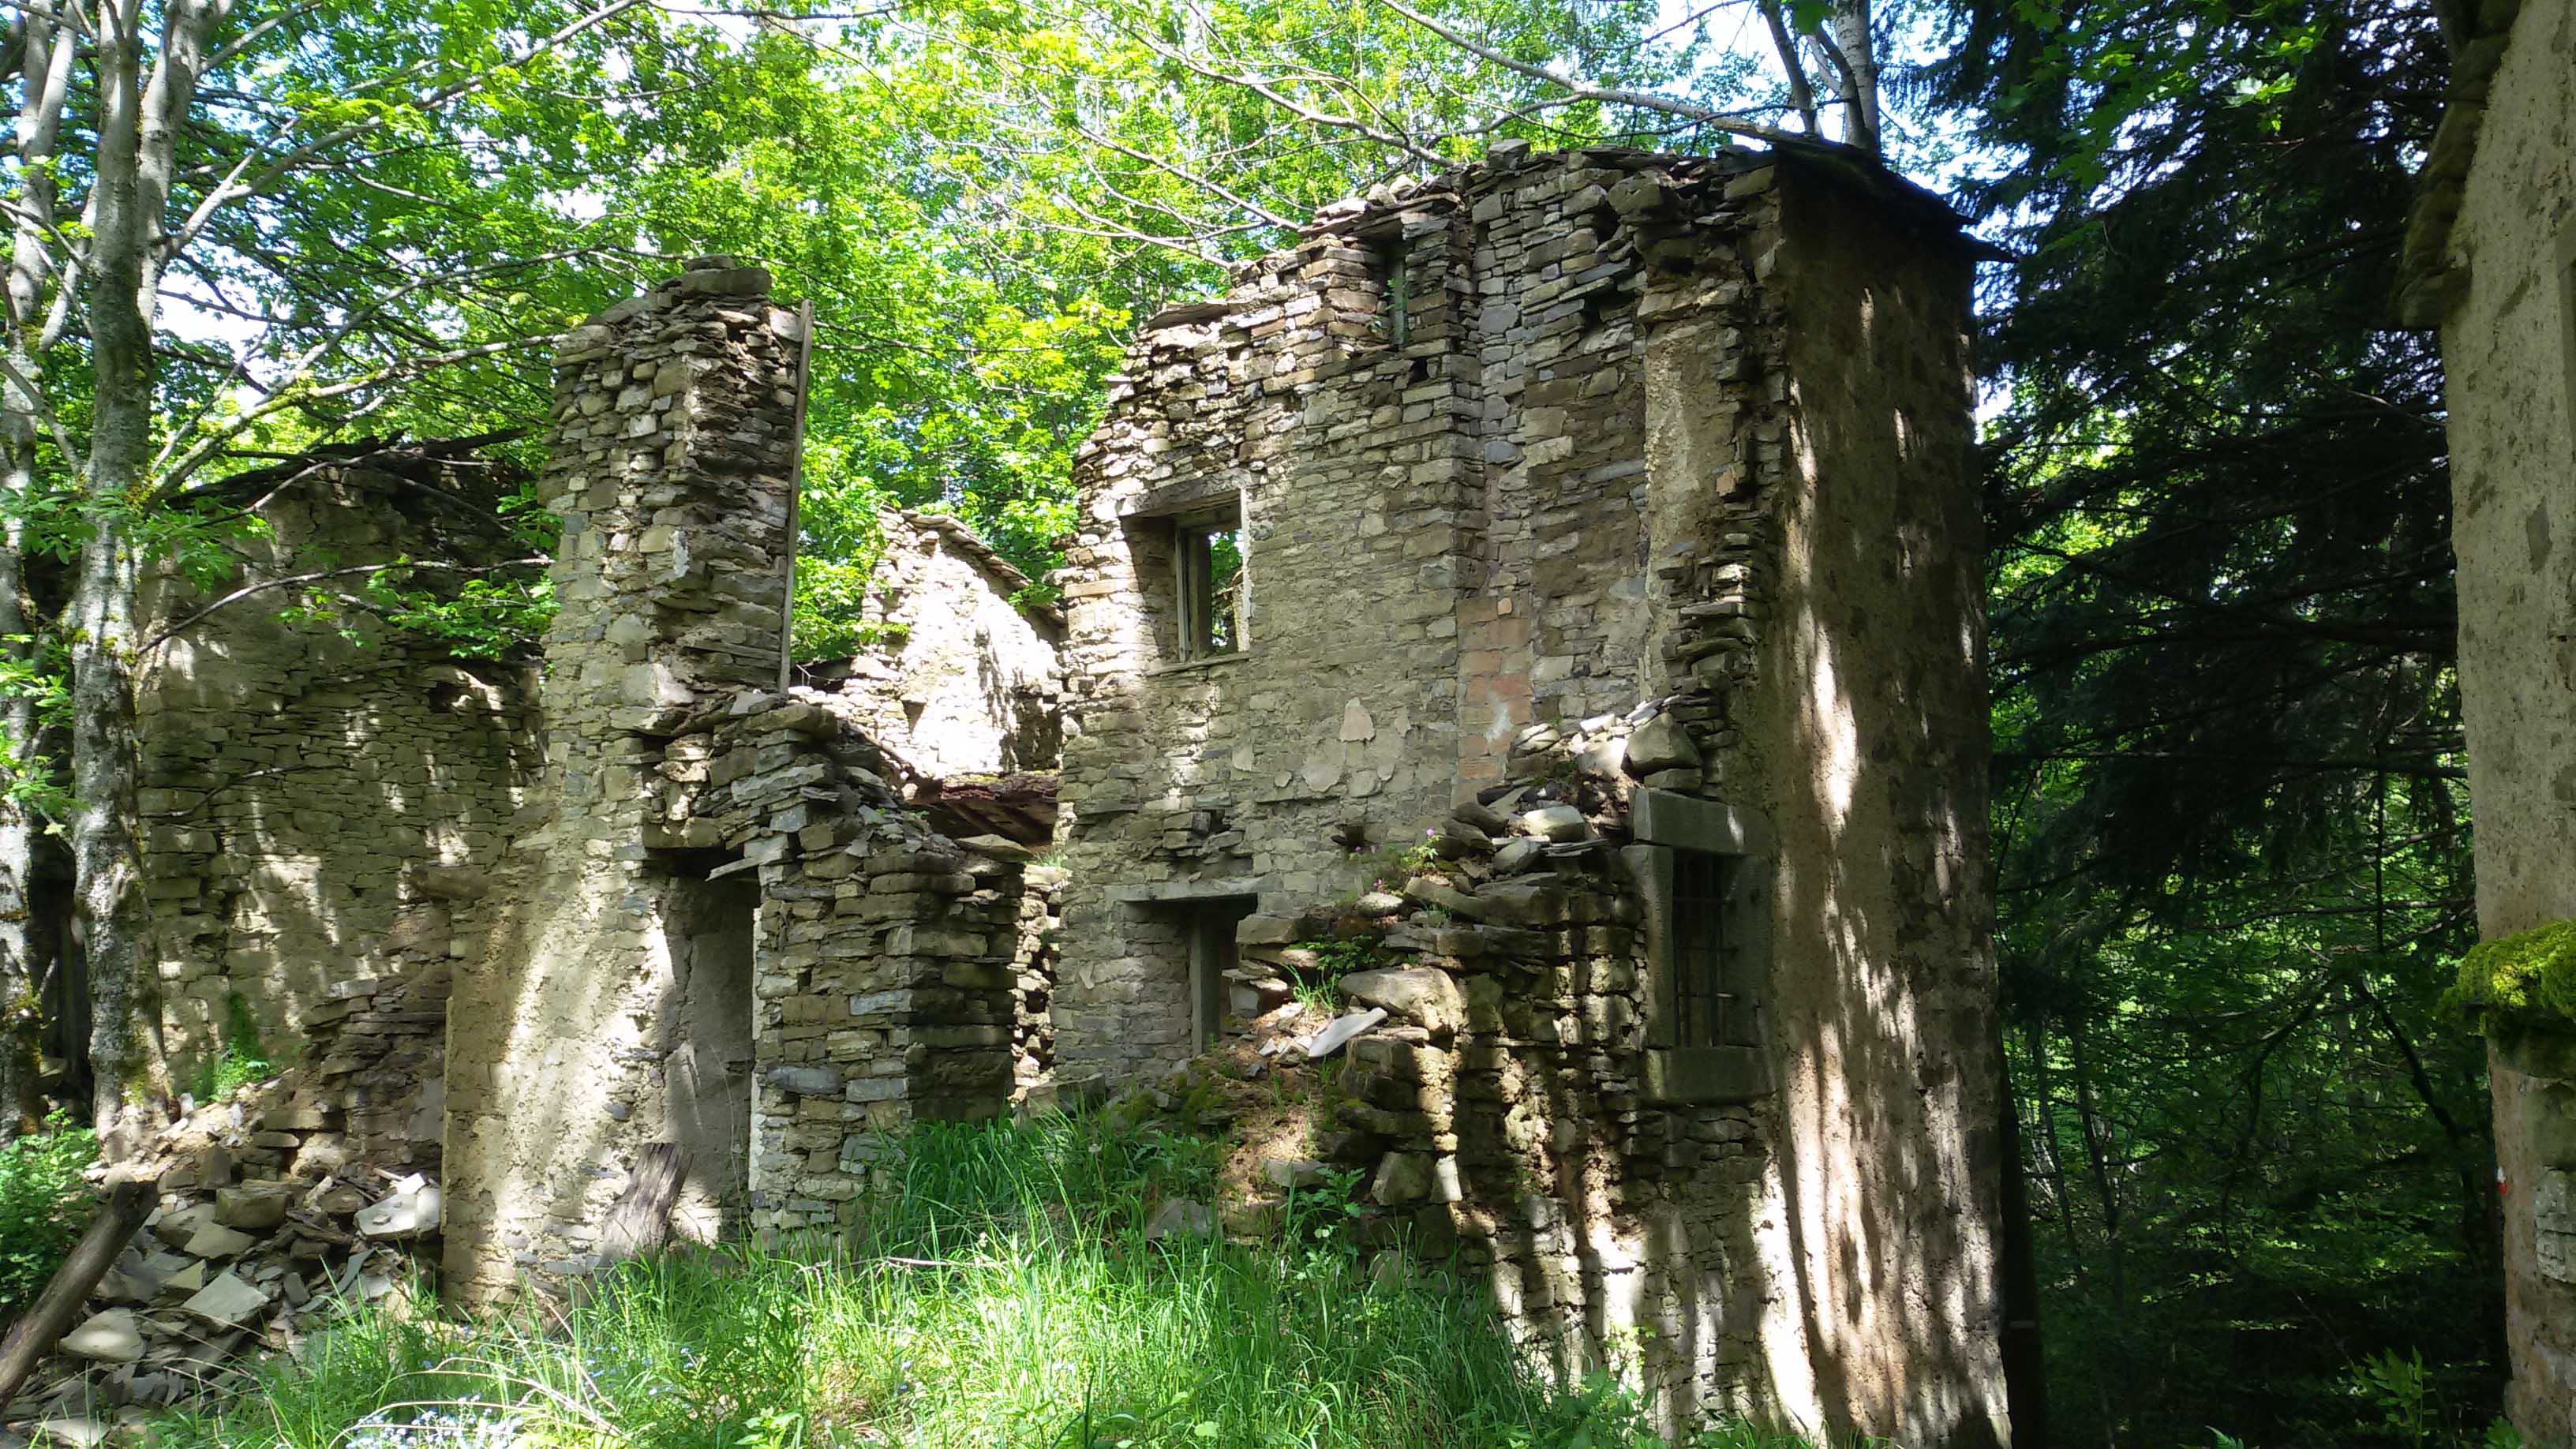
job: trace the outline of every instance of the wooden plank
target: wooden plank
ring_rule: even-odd
[[[608,1210],[600,1234],[601,1252],[613,1260],[649,1255],[663,1250],[670,1238],[670,1217],[685,1176],[685,1163],[678,1143],[657,1142],[644,1145],[628,1185]]]

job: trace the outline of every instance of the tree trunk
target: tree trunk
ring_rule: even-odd
[[[1879,69],[1872,32],[1870,0],[1836,0],[1832,12],[1832,38],[1848,69],[1843,77],[1846,141],[1875,155],[1881,150],[1881,126]]]
[[[40,1125],[44,1114],[39,1081],[37,1043],[43,1023],[38,998],[40,967],[33,937],[29,887],[33,869],[36,821],[31,807],[16,793],[0,793],[0,1143]],[[30,647],[17,641],[28,635],[28,613],[23,604],[21,570],[23,523],[19,501],[27,496],[32,478],[33,437],[16,435],[22,414],[12,409],[4,419],[10,436],[0,437],[0,670],[25,671],[31,666]],[[8,771],[19,780],[42,766],[33,701],[21,696],[0,700],[0,742],[5,742]],[[11,405],[20,400],[11,386]]]
[[[76,36],[40,10],[23,11],[16,63],[19,91],[12,139],[19,181],[6,282],[7,374],[0,377],[0,669],[30,675],[35,659],[23,572],[26,505],[35,491],[41,399],[33,390],[39,351],[58,334],[61,318],[54,312],[52,238],[58,196],[54,169],[62,116],[76,57]],[[0,796],[0,1141],[40,1123],[43,1113],[38,1081],[42,957],[30,914],[37,824],[22,789]],[[0,701],[0,739],[13,784],[25,784],[32,773],[47,771],[34,702],[23,694]]]
[[[150,251],[156,209],[145,202],[141,81],[142,45],[139,7],[102,8],[96,67],[101,110],[89,311],[94,394],[85,519],[88,529],[71,603],[73,740],[71,845],[76,875],[76,916],[82,930],[93,1003],[91,1058],[95,1074],[95,1120],[103,1152],[112,1162],[135,1153],[166,1114],[170,1085],[160,1056],[155,964],[147,947],[149,918],[138,835],[134,679],[137,564],[131,541],[131,514],[146,489],[152,415]]]
[[[158,1176],[150,1177],[112,1176],[99,1210],[88,1229],[59,1266],[30,1310],[0,1338],[0,1407],[4,1407],[54,1344],[71,1328],[87,1298],[137,1232],[158,1201]]]

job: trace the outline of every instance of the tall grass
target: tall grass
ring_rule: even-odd
[[[174,1417],[158,1427],[161,1445],[375,1449],[403,1446],[667,1446],[672,1449],[818,1449],[822,1446],[1345,1446],[1349,1449],[1607,1449],[1644,1443],[1633,1404],[1605,1389],[1563,1394],[1524,1375],[1480,1295],[1444,1277],[1369,1272],[1336,1201],[1296,1203],[1280,1241],[1249,1248],[1183,1234],[1149,1242],[1144,1230],[1158,1204],[1175,1195],[1210,1200],[1214,1149],[1190,1138],[1093,1114],[1012,1126],[923,1128],[908,1139],[895,1167],[901,1188],[876,1200],[855,1240],[802,1253],[700,1252],[624,1264],[570,1309],[532,1307],[471,1327],[362,1314],[265,1374],[261,1392],[214,1413]],[[1708,1444],[1790,1443],[1737,1435]]]

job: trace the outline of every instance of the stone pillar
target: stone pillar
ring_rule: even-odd
[[[665,1068],[676,1052],[685,964],[673,950],[683,886],[706,875],[703,861],[680,865],[650,848],[663,746],[697,712],[726,705],[734,691],[774,680],[783,618],[799,343],[796,318],[768,305],[769,274],[708,257],[651,293],[616,306],[571,333],[558,351],[545,502],[564,522],[552,575],[560,609],[548,633],[541,704],[547,735],[545,764],[501,880],[503,922],[483,952],[462,964],[449,1017],[446,1268],[451,1291],[469,1301],[491,1298],[529,1274],[551,1279],[592,1269],[613,1249],[602,1228],[651,1144],[675,1140]],[[740,1164],[686,1164],[706,1181],[739,1180]]]

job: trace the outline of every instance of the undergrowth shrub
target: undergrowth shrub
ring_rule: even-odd
[[[743,1249],[678,1253],[622,1265],[565,1309],[530,1307],[476,1326],[362,1313],[321,1337],[300,1362],[272,1365],[256,1393],[213,1415],[176,1415],[156,1427],[159,1445],[387,1449],[465,1444],[756,1449],[875,1445],[1200,1449],[1208,1445],[1388,1449],[1625,1449],[1654,1443],[1634,1402],[1602,1384],[1562,1393],[1525,1372],[1481,1293],[1440,1273],[1374,1274],[1348,1233],[1296,1233],[1248,1246],[1184,1234],[1148,1241],[1146,1225],[1175,1196],[1206,1202],[1215,1185],[1217,1145],[1107,1111],[1016,1125],[922,1126],[904,1140],[856,1235],[775,1254]],[[1703,1440],[1712,1449],[1789,1442],[1737,1436]]]
[[[71,1127],[59,1114],[44,1132],[15,1139],[0,1148],[0,1322],[9,1321],[32,1302],[88,1222],[95,1199],[82,1174],[97,1158],[97,1140],[89,1129]]]
[[[228,993],[219,1050],[201,1060],[190,1082],[191,1095],[200,1104],[225,1101],[243,1087],[275,1075],[280,1066],[260,1038],[258,1024],[246,997],[238,992]]]

